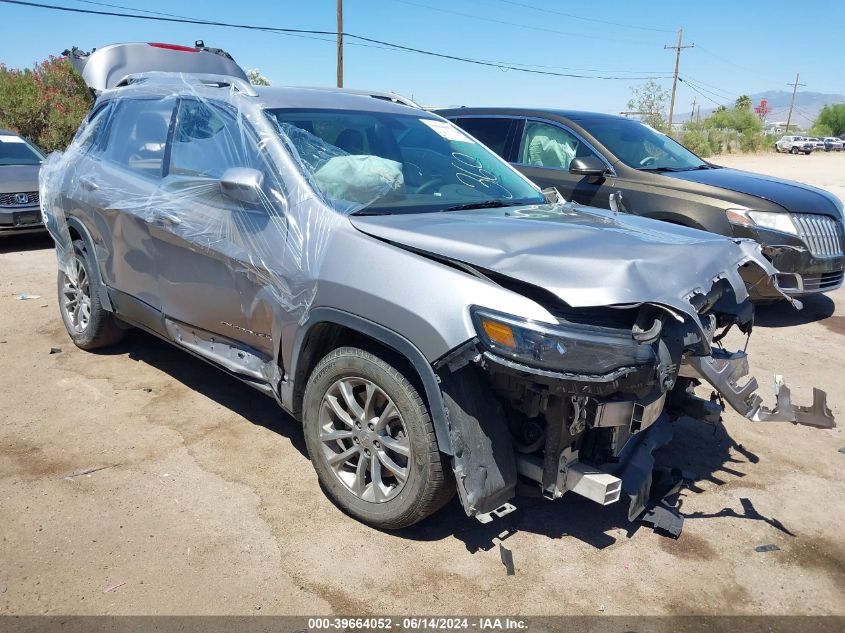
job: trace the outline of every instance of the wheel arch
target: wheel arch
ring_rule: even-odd
[[[301,418],[304,393],[308,378],[316,364],[333,349],[350,344],[381,349],[396,357],[407,373],[417,388],[421,388],[430,412],[440,450],[447,455],[453,454],[445,406],[438,379],[431,365],[419,349],[410,341],[396,332],[363,317],[333,308],[315,308],[310,312],[307,322],[299,329],[294,342],[286,380],[281,384],[280,397],[282,403],[297,419]]]
[[[89,271],[97,280],[98,298],[102,306],[110,312],[115,312],[109,296],[108,290],[102,278],[98,260],[96,254],[95,242],[90,232],[84,224],[77,218],[72,216],[67,218],[67,226],[71,241],[72,242],[79,238],[84,242],[89,253],[91,253],[93,261],[93,271]]]

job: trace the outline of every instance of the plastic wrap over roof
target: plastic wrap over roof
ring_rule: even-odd
[[[335,223],[402,184],[402,170],[396,162],[375,156],[351,154],[297,127],[276,121],[264,108],[292,103],[283,94],[300,95],[298,103],[327,103],[332,94],[325,91],[267,91],[271,104],[242,81],[166,73],[148,73],[130,78],[127,86],[104,92],[66,151],[51,154],[41,168],[40,193],[45,224],[55,240],[60,268],[71,275],[72,242],[68,224],[69,203],[96,197],[112,212],[148,222],[199,249],[214,253],[267,290],[280,306],[304,319],[314,297],[319,268],[330,242]],[[238,203],[221,191],[228,176],[244,178],[244,170],[259,183],[252,196],[245,194]],[[115,257],[113,240],[99,240],[95,246],[98,263]],[[105,154],[128,170],[116,175],[96,156]],[[375,108],[401,108],[395,105],[367,99],[366,104]],[[176,126],[168,149],[162,141],[171,127]],[[360,105],[365,97],[345,97]]]

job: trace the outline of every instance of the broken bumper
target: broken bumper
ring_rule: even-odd
[[[821,428],[834,428],[835,423],[831,410],[827,407],[826,392],[815,387],[813,391],[813,404],[809,407],[793,405],[791,401],[791,393],[780,375],[775,377],[776,404],[772,409],[765,406],[761,397],[757,394],[758,384],[755,377],[746,378],[744,384],[740,384],[750,371],[746,352],[739,351],[731,353],[715,349],[711,357],[689,357],[681,368],[681,375],[692,378],[701,378],[712,386],[732,408],[748,419],[754,421],[781,421]]]

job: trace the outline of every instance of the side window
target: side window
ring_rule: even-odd
[[[169,126],[172,117],[174,101],[170,99],[122,99],[113,106],[104,142],[97,145],[102,148],[102,155],[104,159],[147,177],[157,179],[161,177]]]
[[[568,170],[573,158],[577,157],[592,155],[592,151],[568,131],[558,126],[536,121],[527,121],[524,129],[519,152],[519,162],[526,165],[546,167]]]
[[[80,152],[84,153],[90,151],[95,152],[102,148],[106,133],[108,120],[113,103],[108,101],[105,105],[99,108],[90,115],[83,125],[81,125],[77,133]]]
[[[228,169],[234,167],[257,167],[257,149],[247,129],[232,116],[216,107],[203,102],[187,99],[180,102],[170,156],[168,174],[177,175],[219,178]]]
[[[504,158],[505,155],[505,149],[508,133],[511,127],[512,119],[506,118],[461,118],[454,122],[493,151]]]

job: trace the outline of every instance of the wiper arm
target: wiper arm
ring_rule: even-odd
[[[479,209],[492,208],[499,208],[511,206],[514,206],[519,203],[510,202],[506,202],[496,199],[492,199],[490,200],[461,204],[448,207],[443,209],[443,211],[455,211]]]

